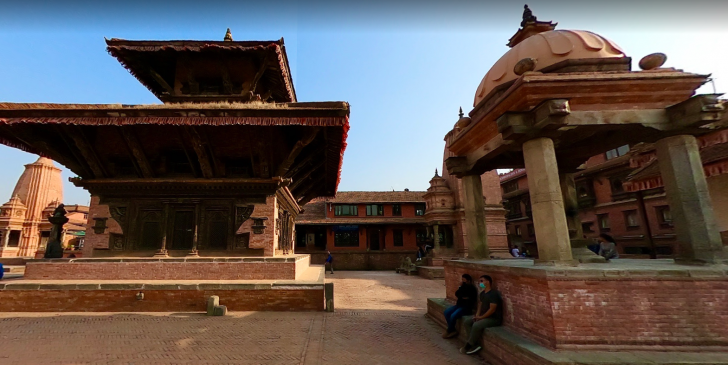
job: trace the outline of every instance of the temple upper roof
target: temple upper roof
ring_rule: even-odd
[[[106,41],[108,52],[113,56],[134,76],[163,102],[177,102],[252,101],[295,102],[296,97],[286,53],[283,39],[276,41],[234,41],[226,36],[226,40],[218,41],[200,41],[182,40],[160,41],[136,41],[113,38]]]

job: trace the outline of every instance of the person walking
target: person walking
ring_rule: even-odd
[[[598,254],[608,260],[618,258],[620,258],[616,249],[616,244],[614,238],[609,235],[603,233],[598,236],[599,246],[599,250]]]
[[[477,301],[477,290],[473,284],[472,277],[468,274],[463,274],[461,284],[455,294],[457,301],[455,305],[445,309],[444,314],[447,324],[447,329],[443,334],[443,338],[452,338],[457,336],[458,334],[456,327],[457,320],[464,316],[470,315]]]
[[[487,275],[482,275],[479,280],[479,286],[482,290],[479,296],[479,301],[477,310],[475,315],[464,320],[464,325],[469,331],[469,335],[468,340],[464,347],[460,349],[461,353],[471,355],[476,353],[483,348],[480,344],[482,334],[486,328],[498,326],[502,324],[503,313],[502,306],[502,299],[500,293],[496,290],[492,288],[492,278]]]
[[[330,269],[330,274],[334,274],[333,267],[333,258],[330,251],[328,251],[327,250],[328,256],[325,262],[325,267],[326,269],[326,264],[328,264]]]

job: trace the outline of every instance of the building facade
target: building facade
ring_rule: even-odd
[[[55,166],[52,160],[41,156],[36,162],[25,165],[25,169],[14,188],[11,199],[0,207],[0,243],[0,257],[34,257],[39,249],[43,250],[50,235],[51,225],[47,219],[53,211],[63,200],[63,193],[61,175],[61,170]],[[88,217],[88,207],[79,205],[67,206],[69,222],[65,225],[62,234],[63,246],[78,248],[82,246]]]
[[[592,157],[585,163],[582,170],[574,175],[581,225],[584,237],[594,239],[604,232],[615,238],[621,257],[640,258],[668,258],[676,255],[679,248],[669,206],[661,179],[654,145],[645,143],[632,146],[626,145]],[[517,169],[500,175],[500,181],[506,213],[509,243],[535,255],[537,251],[528,187],[528,177],[525,169]],[[720,131],[697,138],[701,147],[700,152],[717,223],[716,229],[721,233],[724,243],[728,242],[728,165],[728,131]]]

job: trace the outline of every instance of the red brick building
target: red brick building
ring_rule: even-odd
[[[585,163],[582,170],[574,175],[576,184],[582,229],[586,238],[595,238],[602,233],[607,233],[616,239],[620,256],[636,258],[665,258],[674,256],[678,247],[669,207],[662,184],[654,146],[642,143],[631,147],[627,145],[592,157]],[[519,246],[533,254],[537,254],[534,228],[531,214],[527,175],[525,169],[517,169],[499,176],[506,213],[509,243]],[[701,148],[701,154],[718,226],[725,243],[728,232],[728,165],[728,132],[721,131],[698,138]]]
[[[414,191],[393,191],[389,192],[339,192],[335,198],[324,198],[310,202],[304,208],[304,212],[296,219],[296,252],[321,250],[342,251],[356,251],[417,250],[417,243],[424,243],[427,237],[424,217],[425,209],[424,192]]]

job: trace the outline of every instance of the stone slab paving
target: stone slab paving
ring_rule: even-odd
[[[440,337],[441,329],[424,316],[427,297],[443,296],[445,282],[386,272],[336,272],[325,279],[335,283],[335,313],[232,312],[226,317],[209,317],[195,313],[98,313],[0,313],[0,364],[277,364],[311,365],[316,364],[483,364],[483,359],[463,355],[458,352],[459,343],[454,340],[444,340]]]

